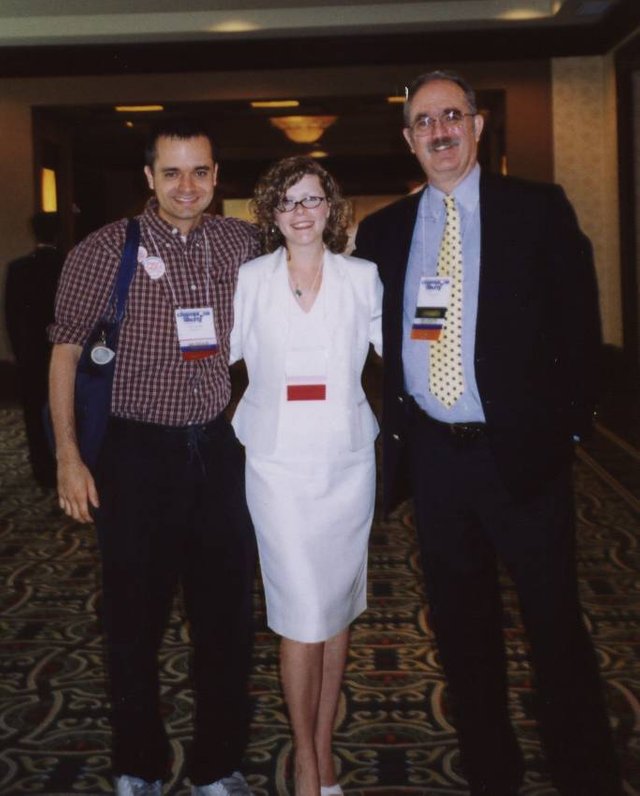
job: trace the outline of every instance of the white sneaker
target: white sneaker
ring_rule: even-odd
[[[322,796],[344,796],[343,790],[339,784],[336,784],[332,786],[321,786],[320,791]]]
[[[238,770],[231,775],[209,784],[191,787],[191,796],[251,796],[251,792],[245,778]]]
[[[114,782],[115,792],[116,796],[161,796],[162,792],[162,782],[159,780],[152,782],[147,781],[138,777],[127,775],[122,775],[114,778]]]

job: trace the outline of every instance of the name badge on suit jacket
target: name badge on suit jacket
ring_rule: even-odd
[[[437,341],[440,339],[451,297],[451,280],[447,277],[433,276],[421,276],[415,315],[412,323],[411,340],[418,340]]]

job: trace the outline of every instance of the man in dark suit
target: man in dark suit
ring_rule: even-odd
[[[384,499],[387,512],[406,494],[401,490],[405,471],[413,500],[431,621],[448,683],[464,771],[473,796],[514,796],[523,778],[523,761],[509,718],[502,609],[497,564],[501,559],[515,584],[529,641],[539,700],[538,718],[553,782],[563,796],[617,796],[621,791],[595,656],[583,621],[578,597],[574,546],[575,532],[571,476],[572,446],[590,428],[600,336],[596,286],[591,249],[561,188],[480,172],[476,152],[483,126],[472,89],[455,74],[436,72],[417,77],[407,93],[404,136],[427,176],[429,187],[373,214],[359,225],[355,254],[378,262],[384,287]]]
[[[16,361],[21,402],[23,408],[30,461],[34,477],[42,487],[55,487],[55,461],[44,429],[42,412],[47,398],[49,357],[51,349],[46,332],[48,325],[53,321],[55,292],[63,261],[62,255],[57,248],[59,225],[57,213],[37,212],[31,221],[37,247],[30,253],[9,263],[5,291],[5,312],[8,335]]]

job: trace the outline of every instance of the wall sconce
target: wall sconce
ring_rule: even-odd
[[[41,200],[40,202],[42,211],[47,212],[57,212],[57,186],[56,173],[53,169],[47,168],[41,168]]]
[[[337,119],[337,116],[280,116],[278,117],[270,117],[271,124],[283,132],[288,139],[296,143],[305,144],[315,143],[320,139],[327,128],[334,124]]]

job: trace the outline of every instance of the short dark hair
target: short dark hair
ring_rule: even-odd
[[[157,154],[157,140],[163,137],[184,140],[199,137],[206,137],[210,144],[214,163],[217,159],[216,147],[210,129],[203,120],[190,117],[171,117],[157,121],[152,127],[148,135],[145,150],[145,165],[153,168]]]
[[[403,117],[405,126],[409,127],[411,123],[410,115],[412,99],[421,88],[429,83],[436,81],[447,81],[452,82],[459,86],[464,93],[470,109],[473,114],[477,113],[477,103],[475,91],[467,81],[455,72],[444,70],[434,70],[429,72],[421,74],[412,81],[407,89],[407,94],[403,109]]]
[[[279,161],[272,165],[260,179],[256,187],[250,205],[262,234],[265,250],[271,253],[284,243],[284,239],[274,220],[277,206],[284,197],[287,190],[307,175],[314,175],[318,177],[325,193],[330,210],[323,234],[323,241],[332,253],[342,253],[347,245],[348,235],[347,230],[351,214],[350,203],[343,198],[335,179],[314,159],[307,156],[293,156]]]
[[[31,220],[31,224],[36,241],[42,244],[56,244],[58,241],[58,237],[60,229],[60,220],[58,212],[51,212],[39,211],[32,216]]]

